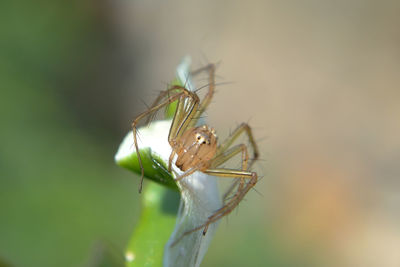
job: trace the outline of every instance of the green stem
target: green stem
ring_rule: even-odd
[[[179,193],[164,186],[153,182],[148,181],[143,193],[142,204],[142,211],[141,216],[130,241],[125,254],[128,267],[147,267],[162,266],[164,248],[175,226],[177,210],[178,210],[180,197]]]

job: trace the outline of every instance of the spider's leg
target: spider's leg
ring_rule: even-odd
[[[217,155],[216,158],[220,155],[224,153],[240,135],[244,133],[248,135],[249,142],[253,150],[253,157],[250,162],[249,167],[249,169],[258,158],[259,156],[259,151],[253,136],[252,131],[250,127],[247,123],[243,123],[238,126],[228,138],[220,145],[218,147],[216,155]]]
[[[200,170],[200,168],[198,167],[194,167],[192,168],[191,168],[182,174],[175,178],[175,181],[179,181],[185,177],[186,177],[194,173],[195,172]]]
[[[215,168],[219,166],[227,161],[232,158],[240,152],[242,152],[241,169],[243,171],[247,171],[248,169],[248,157],[249,159],[248,153],[247,146],[243,144],[239,144],[227,150],[222,152],[212,160],[210,167]],[[225,193],[223,197],[224,201],[225,201],[227,197],[232,191],[236,186],[239,182],[239,185],[238,190],[240,191],[243,187],[245,183],[244,179],[242,178],[237,178],[235,182],[231,185]]]
[[[246,194],[257,182],[257,173],[246,171],[248,163],[248,154],[246,145],[242,144],[239,144],[227,150],[212,160],[211,165],[212,169],[207,169],[202,172],[214,176],[224,177],[237,179],[240,183],[237,191],[233,198],[224,204],[224,206],[218,210],[208,218],[206,222],[199,226],[186,232],[174,242],[171,246],[177,243],[184,236],[194,232],[203,228],[203,235],[205,235],[210,224],[218,220],[232,211],[240,202]],[[219,168],[215,168],[241,152],[242,156],[242,170],[236,170]],[[175,179],[179,180],[202,168],[200,167],[190,169]],[[246,178],[251,180],[246,185],[245,180]],[[234,187],[233,187],[228,191],[232,191]],[[224,195],[224,201],[226,198]]]
[[[242,200],[248,192],[257,182],[257,173],[253,172],[240,171],[227,169],[211,169],[204,172],[216,176],[232,178],[247,178],[251,180],[246,184],[244,188],[236,193],[235,197],[228,202],[221,208],[208,218],[206,222],[184,233],[178,238],[170,245],[171,247],[178,243],[183,237],[187,235],[197,231],[203,228],[203,235],[205,235],[208,229],[209,225],[217,221],[232,212],[235,208]]]
[[[220,152],[217,156],[213,158],[211,163],[210,166],[211,168],[215,168],[221,165],[239,153],[242,152],[242,170],[247,170],[248,160],[248,155],[247,146],[243,144],[238,144],[238,145]]]
[[[172,150],[172,154],[171,152],[168,163],[168,171],[171,172],[172,168],[172,163],[173,159],[176,154],[175,150]]]
[[[213,215],[209,217],[206,223],[204,223],[204,226],[208,225],[218,220],[232,212],[235,209],[252,187],[254,187],[258,180],[258,175],[254,172],[239,171],[226,169],[216,169],[214,170],[208,170],[211,175],[222,177],[233,178],[250,179],[241,189],[237,191],[233,197],[228,201],[227,201],[223,207],[216,211]]]
[[[135,148],[138,156],[138,159],[141,170],[141,179],[139,187],[139,192],[141,192],[142,188],[143,181],[144,175],[144,170],[139,150],[137,139],[137,125],[139,121],[155,112],[171,103],[172,102],[179,99],[188,94],[193,94],[185,89],[186,88],[180,87],[176,87],[169,97],[162,102],[150,108],[146,111],[141,114],[133,121],[132,126],[134,141]],[[176,118],[176,113],[175,116]]]
[[[257,176],[258,175],[254,172],[236,170],[230,169],[226,169],[223,168],[219,169],[209,169],[203,172],[205,173],[214,176],[229,178],[235,178],[236,180],[234,183],[223,196],[224,198],[225,206],[230,202],[226,202],[228,196],[231,192],[236,186],[238,182],[239,184],[237,191],[234,195],[233,198],[237,198],[237,197],[246,185],[245,179],[252,179],[254,175],[256,178]]]
[[[174,150],[175,147],[175,141],[180,138],[185,131],[194,119],[194,115],[197,113],[200,100],[196,94],[185,89],[183,90],[184,94],[180,95],[179,99],[175,113],[169,133],[168,140]],[[182,88],[184,87],[179,87]]]
[[[249,142],[252,147],[253,153],[253,157],[251,160],[250,164],[247,164],[248,159],[247,152],[247,147],[245,150],[242,146],[242,170],[247,171],[253,164],[257,159],[259,155],[258,148],[254,140],[251,129],[248,124],[244,123],[238,126],[226,140],[220,145],[218,147],[216,155],[211,164],[211,169],[219,166],[234,156],[239,152],[237,147],[234,154],[230,151],[234,148],[228,149],[238,137],[242,134],[247,134]],[[238,191],[242,189],[244,185],[244,180],[239,178],[228,188],[223,197],[225,201],[227,197],[233,190],[237,185],[239,183]]]
[[[201,115],[206,109],[210,103],[214,93],[215,87],[215,65],[213,64],[209,64],[205,66],[190,73],[194,76],[201,72],[206,71],[208,72],[208,91],[204,97],[200,104],[200,106],[196,112],[196,113],[194,117],[196,118],[191,122],[190,126],[195,126],[196,123],[198,119]]]
[[[169,97],[170,93],[171,95],[171,90],[164,90],[166,91],[161,91],[158,96],[149,108],[150,109],[158,105],[164,98]],[[145,122],[146,125],[153,121],[156,115],[156,112],[154,112],[150,117],[149,115]]]
[[[257,180],[257,175],[255,172],[251,172],[247,171],[248,165],[248,153],[247,146],[243,144],[239,144],[227,150],[227,146],[214,158],[211,164],[211,169],[206,170],[204,172],[210,175],[222,177],[227,177],[236,179],[234,183],[230,187],[224,195],[223,197],[224,201],[224,206],[209,217],[207,221],[204,225],[206,226],[202,233],[205,233],[208,225],[222,217],[230,213],[240,202],[246,194],[250,188],[256,184]],[[225,162],[232,158],[239,153],[240,151],[242,155],[242,163],[241,170],[224,169],[220,168],[216,169],[212,169],[219,166]],[[231,200],[227,201],[227,198],[237,185],[239,183],[236,193],[233,196]],[[246,178],[251,180],[247,183],[245,181]]]
[[[156,106],[162,101],[169,98],[169,97],[175,93],[185,91],[183,90],[187,90],[186,88],[178,85],[176,85],[169,87],[167,90],[163,91],[162,90],[149,108],[150,109]],[[154,114],[150,116],[149,115],[145,123],[146,124],[150,123],[153,120],[156,113],[152,113]],[[173,102],[172,100],[171,104]]]

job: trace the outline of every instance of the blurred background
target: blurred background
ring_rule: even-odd
[[[217,82],[233,82],[219,87],[207,114],[209,124],[215,127],[221,138],[242,121],[249,121],[259,142],[262,158],[254,168],[263,178],[241,204],[238,210],[222,221],[202,266],[400,266],[400,120],[400,1],[211,1],[175,1],[91,0],[79,1],[4,1],[0,8],[0,265],[23,266],[86,266],[99,246],[109,246],[117,253],[125,247],[139,214],[140,196],[137,192],[138,178],[115,165],[113,157],[133,118],[144,109],[174,76],[176,66],[184,55],[192,55],[194,68],[219,61]]]

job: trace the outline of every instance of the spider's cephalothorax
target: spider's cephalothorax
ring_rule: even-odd
[[[186,131],[179,140],[175,144],[171,144],[172,147],[175,147],[175,150],[178,157],[175,164],[180,170],[185,171],[189,170],[190,168],[197,167],[201,172],[209,168],[211,161],[211,159],[215,156],[217,148],[217,138],[214,129],[210,128],[206,125],[204,125]]]

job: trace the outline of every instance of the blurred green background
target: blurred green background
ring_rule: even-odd
[[[95,260],[98,251],[107,246],[117,258],[127,243],[139,214],[140,196],[137,192],[138,177],[114,165],[113,157],[133,118],[145,108],[173,77],[175,68],[185,54],[193,55],[194,67],[220,61],[217,82],[235,82],[220,87],[207,114],[210,125],[214,126],[222,139],[240,122],[250,120],[262,151],[262,159],[254,169],[264,178],[256,186],[258,193],[252,191],[238,209],[222,222],[202,266],[400,266],[400,185],[399,181],[400,167],[400,89],[400,5],[398,1],[200,1],[135,1],[121,0],[43,1],[3,1],[0,6],[0,261],[15,266],[86,266]]]

